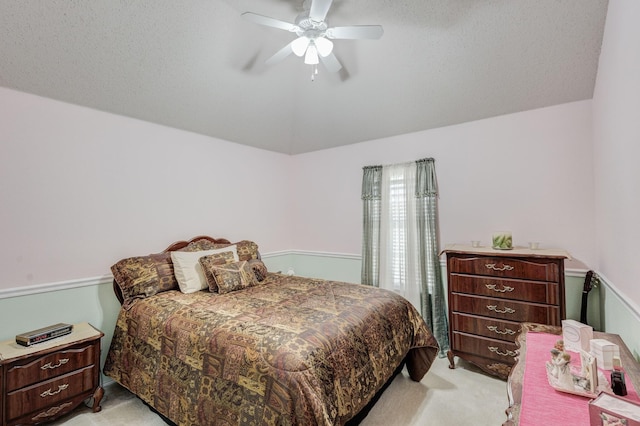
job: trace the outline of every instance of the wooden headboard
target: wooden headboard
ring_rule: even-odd
[[[217,244],[232,244],[229,240],[222,238],[215,238],[207,236],[197,236],[189,240],[179,241],[173,243],[161,252],[163,253],[180,250],[185,247],[189,244],[196,241],[203,240],[207,240]],[[113,289],[116,296],[121,305],[125,301],[120,288],[114,278],[113,283]]]

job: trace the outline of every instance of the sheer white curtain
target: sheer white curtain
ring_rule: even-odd
[[[421,285],[419,255],[419,233],[416,218],[416,163],[412,163],[384,166],[382,170],[381,195],[382,200],[386,200],[381,207],[380,234],[380,255],[379,286],[398,293],[410,301],[419,312],[421,311]]]

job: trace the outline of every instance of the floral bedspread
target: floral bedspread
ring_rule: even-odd
[[[173,289],[136,302],[130,310],[121,309],[103,372],[137,395],[163,415],[180,425],[342,425],[360,411],[392,375],[405,357],[411,378],[419,381],[428,370],[437,353],[438,346],[423,320],[409,302],[392,292],[366,286],[270,273],[261,285],[225,294],[202,291],[187,295]]]

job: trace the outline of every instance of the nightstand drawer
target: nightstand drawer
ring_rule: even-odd
[[[516,336],[520,329],[520,323],[511,321],[500,320],[454,312],[452,315],[452,329],[458,331],[465,333],[478,335],[513,342],[515,342]]]
[[[80,345],[53,353],[37,358],[11,364],[7,369],[6,386],[8,392],[76,370],[83,367],[93,365],[97,352],[99,355],[99,341],[96,342]]]
[[[525,278],[528,280],[534,280],[554,282],[558,282],[560,278],[557,262],[551,261],[544,259],[519,259],[503,257],[491,257],[461,256],[450,259],[449,264],[451,273],[459,273],[477,275],[513,278]]]
[[[47,407],[85,392],[90,392],[98,385],[95,381],[95,370],[93,366],[89,366],[80,370],[25,388],[12,392],[8,392],[6,400],[7,406],[7,421],[10,421],[31,411],[35,411],[45,407]]]
[[[450,287],[452,292],[472,294],[500,298],[518,300],[530,302],[550,304],[558,304],[558,285],[552,282],[519,280],[490,277],[482,277],[467,275],[451,274],[450,279]]]
[[[453,332],[453,341],[452,343],[454,350],[473,354],[487,358],[493,359],[511,365],[515,364],[515,358],[517,355],[517,347],[515,343],[508,342],[471,335],[457,332]]]
[[[473,314],[519,322],[527,321],[555,325],[560,325],[559,320],[560,314],[558,306],[511,301],[486,297],[457,294],[451,294],[451,307],[452,312],[459,312]]]

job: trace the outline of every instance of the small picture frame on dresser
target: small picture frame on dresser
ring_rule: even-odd
[[[598,372],[597,367],[597,362],[594,356],[588,352],[583,350],[580,353],[581,366],[580,377],[584,379],[584,383],[582,387],[587,393],[596,394],[599,386]],[[576,383],[580,384],[579,379]]]

